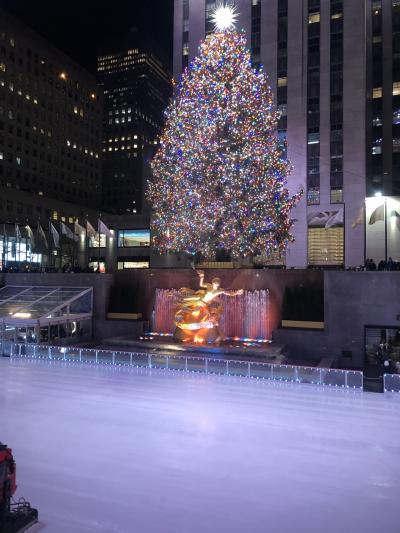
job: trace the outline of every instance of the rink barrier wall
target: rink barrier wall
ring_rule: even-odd
[[[234,377],[280,381],[342,388],[363,389],[363,375],[361,371],[276,364],[225,359],[197,356],[152,354],[148,353],[102,350],[65,346],[51,346],[0,341],[0,353],[4,356],[23,358],[53,360],[82,363],[127,366],[174,371],[194,372],[206,374],[224,375]]]
[[[384,392],[386,393],[391,392],[400,393],[400,374],[384,374]]]

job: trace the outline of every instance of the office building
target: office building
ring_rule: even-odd
[[[35,222],[39,219],[44,223],[50,218],[72,218],[89,207],[97,208],[99,203],[101,180],[102,99],[97,87],[95,78],[35,32],[2,10],[0,18],[0,218],[8,222]]]
[[[144,194],[149,159],[154,152],[155,143],[162,130],[164,119],[164,111],[168,104],[172,89],[171,76],[160,57],[154,50],[152,43],[144,36],[133,30],[121,43],[104,51],[98,58],[98,83],[104,94],[103,151],[104,170],[103,175],[103,206],[106,211],[119,214],[141,213],[143,208]]]
[[[326,266],[357,266],[364,263],[365,253],[385,257],[385,250],[376,248],[376,234],[393,232],[386,245],[386,254],[400,258],[399,218],[391,215],[400,204],[386,206],[385,221],[379,212],[371,217],[383,200],[376,200],[375,194],[386,198],[400,195],[400,0],[395,0],[264,0],[234,0],[239,16],[238,28],[245,29],[254,67],[262,65],[269,78],[281,116],[278,125],[278,136],[288,142],[288,156],[295,168],[288,183],[292,193],[302,187],[305,193],[294,213],[296,242],[289,248],[286,258],[287,267]],[[174,26],[174,76],[178,80],[182,71],[196,55],[200,40],[213,31],[211,16],[218,2],[214,0],[176,0]],[[366,197],[373,197],[372,205],[366,204]]]

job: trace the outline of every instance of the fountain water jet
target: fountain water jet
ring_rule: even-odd
[[[223,295],[219,296],[223,309],[219,326],[223,337],[232,338],[270,340],[271,336],[269,324],[269,290],[256,290],[254,291],[244,291],[243,295],[238,295],[233,298]],[[175,314],[180,295],[179,291],[174,289],[156,289],[154,312],[154,317],[152,327],[153,331],[159,333],[168,333],[173,334],[175,330]]]

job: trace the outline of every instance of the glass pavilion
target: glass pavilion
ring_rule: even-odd
[[[91,338],[92,331],[93,287],[72,287],[12,286],[8,285],[0,289],[0,339],[17,342],[36,343],[63,343],[74,342],[78,340]]]

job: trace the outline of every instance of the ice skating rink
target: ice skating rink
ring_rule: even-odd
[[[38,508],[43,533],[115,532],[151,533],[400,533],[400,398],[298,385],[240,380],[235,378],[122,368],[0,358],[0,439],[12,447],[17,463],[18,496],[23,496]]]

